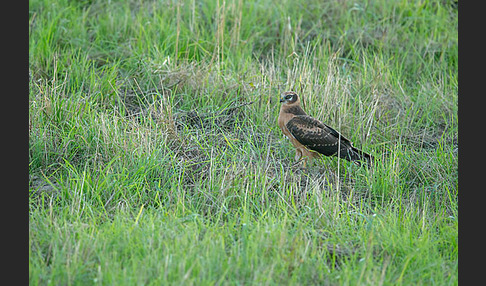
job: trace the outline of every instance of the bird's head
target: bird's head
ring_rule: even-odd
[[[299,97],[298,96],[295,92],[291,91],[286,91],[281,94],[280,102],[287,105],[291,105],[299,101]]]

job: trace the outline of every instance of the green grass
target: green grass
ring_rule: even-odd
[[[32,285],[221,285],[296,285],[458,285],[457,63],[457,7],[447,1],[301,1],[79,1],[37,1],[29,1],[29,280]],[[372,169],[362,168],[336,158],[323,158],[306,170],[293,165],[294,150],[277,126],[280,93],[289,89],[300,93],[306,112],[339,130],[358,147],[380,159]]]

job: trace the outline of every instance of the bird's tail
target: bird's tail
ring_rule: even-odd
[[[358,149],[352,146],[348,146],[347,148],[341,150],[340,154],[340,158],[342,158],[352,162],[359,166],[361,166],[361,162],[365,162],[370,166],[372,165],[374,161],[374,157],[373,156]]]

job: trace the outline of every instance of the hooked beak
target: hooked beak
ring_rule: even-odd
[[[281,103],[286,101],[284,100],[286,99],[281,98],[280,101]]]

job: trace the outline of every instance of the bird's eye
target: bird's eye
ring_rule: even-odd
[[[284,98],[288,100],[291,99],[292,99],[293,95],[288,95]]]

